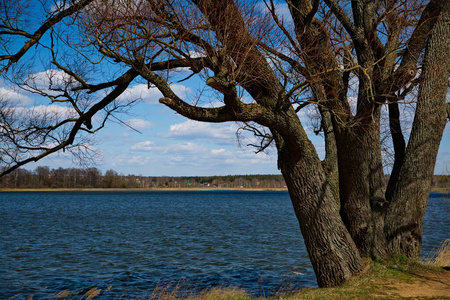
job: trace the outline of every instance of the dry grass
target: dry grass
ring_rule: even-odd
[[[195,296],[187,298],[189,300],[242,300],[251,299],[251,297],[243,290],[237,288],[233,288],[229,287],[231,288],[213,288],[205,291]]]
[[[95,287],[91,289],[85,294],[87,295],[86,300],[90,300],[94,298],[96,296],[101,292],[101,289],[99,289],[96,287]]]
[[[425,259],[424,262],[428,264],[440,267],[450,267],[450,239],[447,239],[441,243],[440,247]]]
[[[450,266],[450,239],[446,239],[435,253],[425,264],[399,256],[385,261],[375,261],[367,260],[367,269],[360,275],[342,286],[335,288],[307,288],[302,291],[292,291],[286,294],[267,298],[257,298],[261,300],[275,300],[334,299],[347,300],[360,299],[364,300],[371,299],[450,299],[450,273],[436,266]],[[201,291],[189,290],[182,284],[162,284],[151,291],[151,295],[138,300],[255,300],[245,290],[231,287],[215,287]],[[86,292],[73,294],[66,290],[54,295],[48,299],[78,299],[91,300],[100,299],[111,290],[111,286],[104,290],[92,288]],[[31,294],[26,300],[34,299]],[[116,299],[124,299],[122,296]]]
[[[441,269],[399,256],[388,260],[379,262],[367,261],[368,268],[364,273],[343,285],[335,288],[318,288],[306,289],[301,292],[287,297],[279,298],[275,298],[272,300],[304,300],[333,299],[348,300],[359,299],[363,300],[374,299],[450,299],[450,272]]]
[[[177,300],[181,299],[190,300],[248,300],[252,299],[250,295],[246,292],[244,290],[232,287],[215,287],[198,292],[192,291],[188,291],[182,288],[178,285],[173,286],[169,284],[170,285],[161,285],[156,287],[152,292],[151,296],[141,300]]]

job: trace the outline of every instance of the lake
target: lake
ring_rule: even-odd
[[[68,290],[75,295],[72,299],[80,299],[81,295],[93,287],[108,291],[100,299],[130,299],[150,296],[155,287],[179,286],[180,290],[190,291],[215,286],[234,286],[245,289],[254,296],[269,296],[278,291],[317,285],[287,192],[264,191],[83,191],[56,192],[0,192],[0,299],[7,299],[16,295],[15,299],[23,299],[31,293],[35,299],[54,299],[56,292]],[[424,227],[423,250],[425,256],[449,236],[450,222],[450,194],[431,193]]]

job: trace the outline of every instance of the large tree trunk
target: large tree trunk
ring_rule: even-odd
[[[397,187],[393,194],[387,215],[385,229],[391,253],[400,254],[416,258],[421,254],[423,220],[431,187],[431,183],[436,161],[437,154],[442,136],[446,123],[446,97],[448,85],[448,79],[450,68],[450,61],[448,57],[450,50],[450,3],[447,2],[439,20],[428,42],[415,117],[403,164],[400,171]]]
[[[381,158],[381,151],[378,119],[376,115],[373,120],[364,125],[357,125],[352,128],[346,128],[345,133],[339,134],[338,140],[339,158],[340,191],[341,199],[341,208],[340,212],[345,223],[362,256],[371,257],[385,257],[387,253],[383,230],[383,207],[385,203],[384,196],[384,179]]]
[[[382,212],[378,207],[384,203],[384,180],[381,157],[381,151],[379,131],[379,107],[374,103],[372,94],[373,82],[366,77],[373,73],[374,57],[367,44],[359,45],[358,63],[363,65],[365,71],[358,74],[360,81],[359,85],[360,91],[358,102],[358,115],[353,118],[347,99],[349,72],[343,76],[331,45],[332,43],[326,27],[316,20],[311,20],[309,1],[293,1],[289,7],[294,21],[298,41],[304,52],[301,57],[305,59],[305,64],[309,72],[314,75],[309,78],[314,95],[319,104],[325,136],[327,155],[323,165],[328,169],[328,179],[340,203],[340,209],[343,220],[361,255],[372,257],[386,256],[386,249],[383,232]],[[345,59],[343,63],[350,64]],[[372,211],[372,205],[377,209]],[[322,74],[317,77],[313,74]]]
[[[363,262],[357,249],[340,216],[335,192],[332,188],[333,183],[328,181],[325,171],[317,154],[288,99],[283,97],[284,89],[264,57],[258,50],[248,32],[237,7],[232,0],[223,1],[203,0],[193,1],[205,15],[216,30],[218,38],[223,44],[224,51],[231,57],[240,71],[235,73],[235,80],[248,91],[258,105],[269,109],[273,114],[268,114],[258,122],[270,128],[277,142],[279,166],[285,178],[293,204],[310,258],[315,271],[319,286],[327,287],[340,285],[362,270]],[[328,173],[332,176],[337,177],[336,162],[332,163],[329,157]]]
[[[336,141],[338,152],[340,195],[341,206],[340,211],[342,218],[362,256],[375,258],[387,256],[387,251],[383,229],[383,215],[385,203],[384,193],[385,187],[381,151],[380,128],[380,106],[376,104],[373,94],[374,87],[371,81],[359,73],[359,95],[356,115],[351,117],[344,125],[335,117],[333,124],[336,130]]]
[[[339,210],[333,189],[333,184],[328,181],[324,170],[311,142],[307,138],[306,134],[299,123],[296,129],[292,128],[298,138],[292,139],[293,134],[288,141],[278,137],[277,141],[279,166],[286,181],[295,212],[300,224],[301,231],[320,287],[328,287],[340,285],[354,275],[360,272],[364,264],[358,250],[346,228],[339,214]]]

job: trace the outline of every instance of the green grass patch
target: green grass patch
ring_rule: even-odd
[[[416,260],[410,260],[403,256],[395,256],[389,259],[374,261],[370,260],[366,260],[367,266],[363,273],[352,279],[342,286],[334,288],[305,288],[300,291],[290,291],[282,290],[283,294],[268,298],[253,298],[245,291],[241,289],[230,287],[216,287],[198,292],[183,290],[180,286],[164,285],[156,287],[152,292],[150,296],[136,300],[176,300],[180,299],[193,300],[265,300],[336,299],[348,300],[352,299],[407,299],[400,297],[397,293],[397,288],[403,284],[407,286],[427,279],[423,274],[432,274],[436,276],[445,276],[448,278],[446,271],[439,267],[423,263]],[[76,299],[84,299],[91,300],[100,299],[109,292],[110,287],[103,291],[96,288],[92,288],[87,291],[75,295],[67,290],[53,295],[53,299]],[[433,297],[424,293],[423,297],[413,299],[450,299],[450,297]]]

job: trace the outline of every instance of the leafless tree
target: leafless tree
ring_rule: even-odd
[[[307,248],[320,286],[339,285],[363,269],[362,257],[387,257],[396,253],[417,259],[421,249],[422,225],[438,150],[449,110],[446,100],[450,67],[450,2],[442,0],[372,0],[288,0],[284,2],[216,0],[148,0],[60,1],[52,4],[45,1],[2,1],[1,38],[4,55],[0,56],[2,75],[18,85],[48,98],[52,103],[65,104],[72,112],[71,116],[11,117],[18,112],[3,97],[1,126],[2,162],[9,167],[1,174],[6,174],[22,165],[77,144],[79,136],[94,134],[114,114],[128,107],[132,101],[119,101],[118,97],[136,80],[143,80],[159,89],[164,96],[159,102],[188,118],[206,122],[241,122],[261,139],[258,150],[263,150],[272,142],[277,150],[278,165],[285,179]],[[216,91],[222,106],[211,108],[181,98],[173,91],[169,80],[181,68],[190,69],[191,75],[203,78],[205,86]],[[25,62],[36,45],[47,60],[48,68],[64,74],[62,82],[53,80],[46,90],[24,74],[28,73]],[[313,105],[319,114],[317,133],[323,134],[326,145],[326,158],[321,161],[302,124],[302,110]],[[389,181],[386,187],[383,170],[381,129],[383,106],[388,110],[388,124],[394,159]],[[30,30],[25,23],[27,11],[42,2],[48,9],[38,28]],[[409,133],[402,128],[402,104],[412,102],[414,110],[414,119]],[[121,75],[110,70],[122,70]]]

